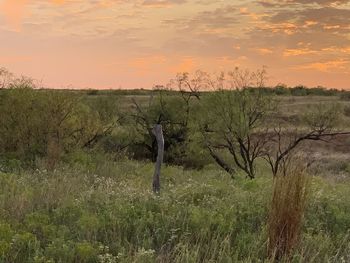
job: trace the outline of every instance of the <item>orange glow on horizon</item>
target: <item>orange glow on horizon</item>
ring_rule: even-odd
[[[349,34],[350,14],[350,4],[343,1],[315,1],[311,4],[296,0],[272,0],[268,1],[238,0],[228,1],[216,0],[205,2],[194,0],[102,0],[98,1],[74,0],[0,0],[0,67],[5,67],[16,74],[31,76],[49,87],[106,88],[149,88],[157,84],[164,84],[178,72],[185,71],[193,72],[198,69],[210,72],[229,70],[237,66],[244,68],[255,69],[266,66],[271,77],[269,85],[274,85],[281,82],[291,86],[299,84],[310,86],[323,86],[331,88],[350,89],[350,38]]]

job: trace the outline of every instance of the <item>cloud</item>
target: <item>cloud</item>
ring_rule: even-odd
[[[41,58],[25,62],[6,59],[6,63],[18,68],[18,73],[30,63],[40,77],[41,71],[52,71],[50,76],[58,75],[55,70],[57,59],[61,68],[60,82],[65,73],[74,80],[81,74],[89,75],[93,80],[94,70],[100,75],[90,83],[94,84],[112,82],[116,78],[122,78],[124,83],[131,82],[139,76],[138,82],[167,78],[176,71],[190,71],[197,68],[225,70],[235,66],[256,68],[265,65],[269,66],[271,73],[279,77],[288,76],[288,80],[280,79],[276,81],[299,81],[302,76],[315,76],[321,71],[333,76],[332,71],[344,73],[350,59],[350,1],[320,0],[246,0],[238,1],[216,0],[48,0],[0,0],[0,19],[7,18],[0,26],[1,53],[13,56]],[[89,83],[81,77],[80,83]],[[8,24],[17,31],[12,33]],[[72,65],[69,69],[64,67],[68,64]],[[84,70],[78,69],[81,63]],[[78,74],[72,74],[76,69]]]
[[[26,6],[29,2],[29,0],[4,0],[0,5],[0,11],[5,18],[6,18],[7,23],[11,25],[14,30],[18,31],[20,30],[22,18],[29,13],[29,12],[26,7]]]
[[[42,11],[46,11],[53,12],[56,7],[68,7],[72,10],[64,9],[70,14],[76,11],[77,14],[82,13],[88,10],[91,11],[97,11],[102,8],[107,8],[113,5],[123,3],[127,3],[127,0],[64,0],[50,0],[46,1],[38,0],[3,0],[0,3],[0,15],[3,15],[6,19],[7,23],[11,29],[16,31],[20,31],[24,19],[33,16],[34,10],[38,9]],[[78,8],[73,8],[76,7],[78,6]]]
[[[345,9],[330,7],[324,7],[320,8],[310,8],[299,10],[289,10],[277,12],[275,15],[269,18],[269,21],[273,23],[278,23],[285,22],[294,21],[300,26],[304,24],[308,21],[314,22],[312,24],[327,25],[337,25],[341,27],[344,26],[348,26],[350,23],[350,9]]]
[[[289,3],[306,4],[310,4],[327,5],[340,5],[345,4],[350,2],[349,0],[287,0],[283,1],[287,4]]]
[[[273,50],[268,48],[257,48],[254,50],[263,55],[272,54],[273,52]]]
[[[318,51],[310,49],[311,48],[297,48],[293,49],[285,49],[283,53],[283,56],[286,57],[297,56],[306,55],[317,54],[318,52]]]
[[[333,6],[344,5],[350,2],[350,0],[277,0],[260,0],[255,2],[262,6],[267,8],[282,7],[286,7],[296,5],[306,5],[311,6],[309,5],[329,6]]]
[[[146,0],[144,1],[143,1],[142,5],[152,7],[167,7],[176,4],[183,4],[187,2],[186,0]]]
[[[206,34],[219,34],[228,29],[232,30],[233,27],[239,24],[238,16],[241,10],[232,5],[228,5],[228,6],[217,8],[213,10],[203,11],[196,14],[189,18],[177,19],[169,19],[163,20],[164,25],[165,24],[174,26],[180,33],[188,32],[192,32],[198,35],[205,33]]]
[[[31,14],[29,7],[30,4],[38,2],[38,0],[3,0],[1,4],[0,5],[0,13],[5,17],[7,22],[11,27],[13,29],[17,31],[20,31],[23,19]],[[50,2],[56,4],[61,5],[67,2],[67,0],[50,0]]]
[[[350,10],[348,6],[340,6],[336,7],[328,6],[318,7],[300,4],[301,0],[297,2],[304,8],[268,8],[270,12],[271,16],[262,17],[256,25],[250,29],[248,34],[251,41],[255,40],[260,47],[266,45],[283,46],[288,50],[283,52],[285,56],[291,57],[296,55],[314,55],[315,53],[309,49],[312,47],[302,49],[296,45],[301,42],[311,43],[313,50],[318,50],[332,46],[346,46],[350,44],[350,40],[348,36],[350,29]],[[282,1],[284,2],[295,3],[296,1]],[[275,1],[263,1],[269,4]],[[319,1],[319,3],[324,3],[327,1]]]
[[[296,69],[303,70],[307,69],[308,70],[315,70],[323,72],[330,72],[335,70],[337,71],[341,71],[348,70],[350,65],[350,60],[342,59],[333,59],[335,60],[331,60],[320,62],[314,62],[302,65],[295,67]]]

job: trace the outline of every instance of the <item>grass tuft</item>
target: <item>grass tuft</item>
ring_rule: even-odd
[[[310,179],[303,166],[298,162],[294,163],[290,163],[283,173],[278,174],[274,181],[273,197],[272,198],[268,222],[268,233],[269,241],[268,248],[270,257],[278,261],[284,258],[288,258],[299,243],[301,235],[301,231],[310,183]]]

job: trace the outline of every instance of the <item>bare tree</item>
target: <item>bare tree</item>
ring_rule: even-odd
[[[13,79],[14,77],[14,75],[5,68],[1,67],[0,70],[0,89],[2,89],[7,88]]]
[[[266,77],[265,69],[254,72],[236,69],[226,75],[222,74],[215,79],[209,82],[214,91],[205,104],[206,111],[204,121],[201,125],[201,129],[206,146],[210,154],[219,165],[233,176],[236,171],[230,163],[245,173],[252,180],[255,176],[255,163],[256,159],[262,156],[264,147],[268,140],[265,125],[266,117],[273,107],[273,100],[269,97],[263,94],[259,87],[263,87],[264,81]],[[220,151],[230,156],[231,161],[225,160],[219,153]],[[256,89],[250,89],[253,85]]]
[[[284,127],[280,125],[272,130],[269,142],[265,147],[265,151],[264,158],[268,163],[274,176],[276,176],[279,172],[283,174],[289,158],[301,143],[308,140],[313,141],[323,141],[328,142],[336,136],[350,134],[350,132],[337,129],[336,127],[339,122],[341,114],[339,105],[335,104],[333,105],[317,105],[311,109],[304,116],[305,125],[304,129],[290,128],[287,126]]]
[[[180,92],[181,97],[184,102],[185,106],[185,111],[184,126],[188,127],[188,122],[190,117],[191,103],[192,99],[200,100],[200,92],[208,88],[208,74],[202,71],[196,71],[192,79],[190,74],[186,72],[177,74],[176,78],[171,80],[167,85],[168,89]]]
[[[350,133],[336,128],[340,117],[339,105],[317,105],[302,115],[304,126],[296,128],[292,127],[287,123],[280,123],[271,115],[278,105],[271,96],[264,93],[263,87],[266,76],[265,69],[254,72],[236,69],[228,74],[221,74],[215,79],[211,78],[209,83],[214,91],[204,103],[205,113],[200,123],[204,144],[214,161],[232,176],[236,173],[237,169],[243,171],[249,178],[253,179],[256,173],[255,164],[257,159],[264,158],[268,163],[274,176],[283,169],[285,163],[292,152],[304,141],[314,141],[329,140],[333,137]]]

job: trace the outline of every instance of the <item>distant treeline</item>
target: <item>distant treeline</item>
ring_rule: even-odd
[[[266,93],[269,93],[277,95],[281,95],[302,96],[336,96],[349,97],[350,99],[350,91],[334,89],[327,89],[323,87],[314,87],[310,88],[302,85],[300,85],[293,87],[288,87],[284,85],[278,85],[274,87],[267,87],[263,88]]]
[[[284,85],[278,85],[274,87],[258,87],[262,90],[267,94],[275,95],[288,96],[340,96],[344,99],[350,99],[350,90],[329,89],[322,87],[309,87],[300,85],[293,87],[288,87]],[[90,96],[97,95],[105,95],[140,96],[144,95],[145,96],[149,95],[153,92],[162,89],[162,86],[157,86],[153,89],[137,89],[125,90],[121,89],[113,90],[114,89],[106,90],[91,89],[85,90],[73,90],[79,92],[83,92]],[[167,90],[169,96],[172,92],[174,95],[179,92],[176,90]],[[201,91],[201,93],[206,93],[211,91]],[[255,89],[255,87],[251,87],[250,89]]]

